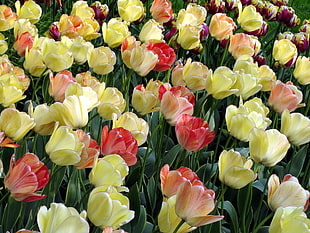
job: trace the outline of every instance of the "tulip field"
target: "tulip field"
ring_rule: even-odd
[[[185,0],[0,0],[0,233],[183,233],[187,232],[206,233],[310,233],[310,117],[310,2],[299,0]]]

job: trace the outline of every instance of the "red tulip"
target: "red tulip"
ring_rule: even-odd
[[[18,201],[29,202],[39,200],[44,198],[48,195],[42,195],[34,192],[41,189],[46,186],[49,181],[49,172],[47,167],[39,159],[35,154],[31,153],[27,153],[15,163],[15,156],[13,155],[11,159],[9,171],[4,180],[5,187],[11,191],[11,195],[14,199]]]
[[[215,209],[215,200],[214,202],[215,195],[214,191],[210,189],[206,189],[204,186],[200,185],[194,186],[189,181],[185,181],[178,189],[176,196],[176,200],[175,209],[176,214],[188,224],[192,226],[197,227],[215,222],[222,220],[224,216],[207,215]]]
[[[213,141],[215,135],[214,131],[210,131],[208,124],[208,123],[201,118],[195,117],[185,114],[182,115],[182,116],[178,118],[175,128],[177,139],[180,145],[189,151],[193,151],[196,152],[200,150],[208,144]]]
[[[131,132],[121,127],[112,129],[108,133],[108,126],[104,126],[102,130],[101,147],[101,152],[103,155],[116,154],[120,155],[125,161],[129,167],[135,164],[136,164],[137,160],[136,153],[137,155],[138,149],[138,145],[136,139],[132,136]]]
[[[181,167],[176,170],[173,170],[169,171],[169,165],[167,164],[162,167],[162,168],[160,172],[161,186],[162,192],[166,197],[170,197],[176,194],[177,191],[180,185],[184,183],[185,181],[189,181],[192,185],[203,185],[203,184],[195,172],[194,172],[189,168],[185,167]]]
[[[151,42],[150,42],[147,47],[147,49],[152,51],[156,54],[158,55],[158,61],[156,65],[153,69],[153,70],[158,71],[165,71],[171,68],[171,65],[175,62],[176,56],[176,55],[173,48],[172,48],[167,44],[163,42],[154,44]]]

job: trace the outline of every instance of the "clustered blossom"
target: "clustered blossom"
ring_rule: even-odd
[[[14,4],[0,5],[0,178],[2,178],[0,208],[3,219],[1,223],[2,230],[20,233],[88,232],[117,233],[136,232],[160,231],[164,233],[191,232],[203,226],[205,231],[240,231],[258,232],[263,225],[269,224],[269,233],[309,232],[310,221],[306,214],[309,206],[310,194],[307,185],[309,173],[301,169],[308,169],[310,132],[309,108],[310,60],[310,18],[302,22],[287,0],[210,0],[206,1],[186,0],[180,2],[173,0],[118,0],[109,5],[95,0],[90,6],[87,1],[16,0]],[[42,32],[45,17],[52,19]],[[15,229],[23,224],[35,230]],[[253,203],[258,195],[261,203]],[[221,224],[206,226],[224,220]],[[277,28],[279,33],[269,30]],[[15,217],[12,225],[11,216]]]

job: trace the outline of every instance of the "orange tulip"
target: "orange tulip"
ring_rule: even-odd
[[[216,222],[222,220],[225,216],[213,215],[208,215],[215,207],[215,200],[214,202],[215,195],[215,191],[208,189],[201,185],[193,186],[189,181],[185,181],[178,189],[176,196],[176,200],[175,209],[176,214],[187,223],[192,226],[197,227]]]
[[[0,131],[0,147],[4,147],[15,148],[20,146],[17,144],[12,144],[14,141],[11,139],[7,137],[6,137],[5,133]]]
[[[49,73],[50,84],[48,90],[50,95],[55,99],[55,101],[63,102],[65,98],[65,93],[67,86],[73,82],[76,82],[71,72],[67,70],[63,70],[55,75],[54,77],[53,74],[50,70]]]
[[[167,164],[162,167],[162,168],[160,172],[161,188],[163,195],[168,198],[176,194],[179,187],[182,184],[186,181],[188,181],[193,185],[203,185],[203,184],[195,172],[194,172],[189,168],[185,167],[181,167],[176,170],[169,170],[169,165]]]
[[[15,163],[15,158],[14,154],[11,158],[9,171],[6,176],[4,180],[5,187],[11,191],[11,195],[14,199],[18,201],[29,202],[38,200],[42,199],[46,197],[46,195],[42,195],[34,192],[41,189],[46,186],[49,181],[49,173],[48,169],[39,159],[35,154],[27,153]]]
[[[232,36],[233,31],[236,29],[236,25],[233,20],[233,19],[229,17],[225,14],[221,13],[216,13],[216,14],[212,16],[209,28],[209,31],[211,35],[212,36],[217,40],[222,41],[220,40],[228,39],[231,34]]]
[[[173,17],[172,7],[172,3],[168,0],[154,0],[151,6],[150,11],[153,18],[154,19],[158,22],[161,23],[166,23],[170,21]]]
[[[190,151],[198,152],[200,150],[208,144],[213,141],[215,135],[215,131],[210,131],[208,124],[208,123],[201,118],[197,117],[192,117],[191,115],[183,114],[182,116],[178,118],[175,128],[177,139],[180,145],[187,150]]]
[[[136,155],[138,151],[138,146],[137,141],[132,135],[129,131],[121,127],[112,129],[108,133],[108,126],[104,126],[102,130],[101,146],[101,152],[103,155],[118,154],[124,159],[128,166],[131,166],[137,163],[137,159]]]

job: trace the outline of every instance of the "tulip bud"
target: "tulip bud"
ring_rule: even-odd
[[[114,48],[120,46],[124,40],[125,39],[131,34],[128,28],[128,26],[126,22],[120,20],[122,19],[118,18],[111,18],[108,23],[103,23],[102,28],[102,33],[105,44],[106,42],[110,48]]]
[[[297,60],[293,74],[294,76],[301,85],[305,85],[310,84],[310,78],[309,74],[310,70],[310,58],[302,56],[299,56],[297,59]]]
[[[41,9],[40,5],[36,4],[35,1],[31,0],[29,0],[25,2],[24,3],[21,7],[19,1],[16,1],[15,5],[17,14],[19,19],[29,19],[32,24],[33,22],[33,24],[39,21],[42,13],[42,9]]]
[[[221,40],[229,38],[232,34],[235,29],[236,29],[236,25],[233,20],[233,19],[229,17],[225,14],[221,13],[216,13],[216,14],[212,16],[210,24],[209,29],[211,36],[215,37],[215,39],[221,41]]]
[[[0,31],[6,31],[14,27],[14,24],[15,22],[18,18],[17,14],[14,12],[12,10],[9,6],[4,5],[0,5],[0,12],[2,12],[1,16],[0,17]]]
[[[237,20],[243,30],[251,32],[257,30],[261,28],[263,23],[263,19],[259,12],[257,12],[255,7],[252,5],[248,5],[250,6],[246,6],[239,15],[239,16]]]
[[[101,46],[96,48],[92,49],[89,50],[87,56],[88,63],[95,73],[103,75],[103,74],[107,74],[113,71],[115,63],[116,63],[116,56],[114,52],[108,47]]]
[[[118,8],[118,12],[122,19],[129,22],[133,22],[138,20],[143,17],[144,13],[144,8],[143,3],[139,0],[118,0],[117,3]]]
[[[173,17],[172,7],[172,3],[168,0],[154,0],[152,4],[150,10],[152,16],[157,22],[162,23],[166,23],[172,19]]]

